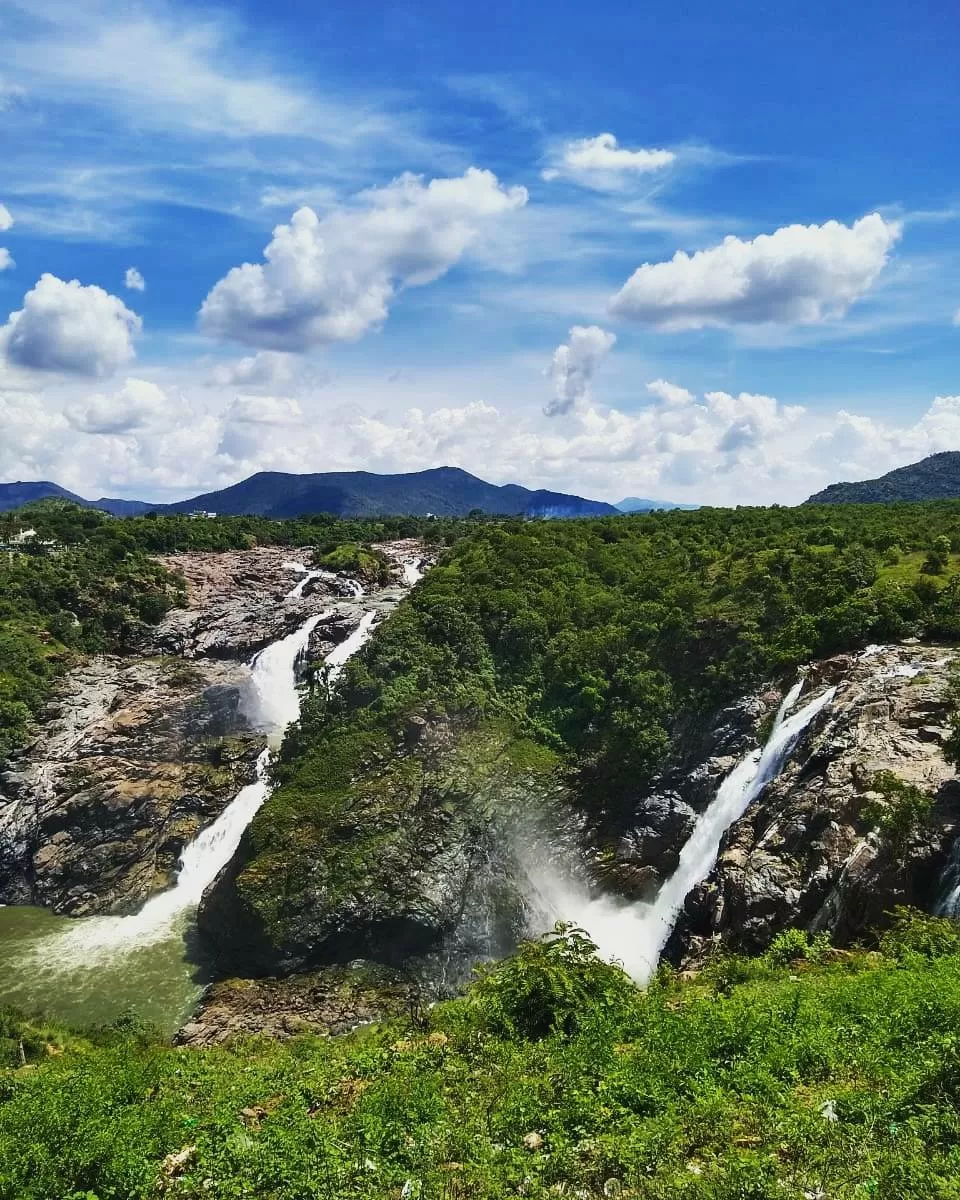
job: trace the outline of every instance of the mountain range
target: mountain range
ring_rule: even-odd
[[[539,518],[616,515],[619,511],[613,505],[559,492],[529,489],[516,485],[495,486],[459,468],[443,467],[413,473],[384,475],[361,471],[302,474],[259,472],[234,485],[171,504],[151,504],[143,501],[102,498],[91,502],[49,481],[0,483],[0,512],[45,498],[56,498],[107,511],[119,516],[132,516],[147,511],[182,513],[200,510],[226,515],[258,515],[277,519],[324,512],[344,517],[410,515],[464,516],[475,510],[498,515],[515,515]]]
[[[947,451],[932,455],[918,462],[891,471],[877,478],[856,482],[842,482],[831,485],[808,498],[807,504],[866,503],[933,500],[960,497],[960,451]]]
[[[636,513],[656,511],[668,511],[677,510],[694,511],[701,507],[697,504],[683,503],[675,503],[667,501],[635,497],[626,497],[614,506],[622,513]]]

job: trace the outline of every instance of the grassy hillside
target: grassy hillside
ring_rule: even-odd
[[[306,1037],[283,1044],[254,1040],[208,1051],[173,1049],[124,1026],[79,1037],[6,1015],[0,1028],[0,1193],[1,1200],[155,1200],[160,1197],[354,1200],[552,1197],[714,1200],[955,1200],[960,1194],[960,937],[955,927],[907,913],[876,953],[841,954],[786,934],[762,961],[719,960],[699,977],[683,981],[665,969],[643,994],[616,969],[595,961],[577,934],[531,946],[490,972],[462,999],[333,1041]]]

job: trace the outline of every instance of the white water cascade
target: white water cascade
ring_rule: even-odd
[[[724,833],[747,809],[765,787],[779,773],[802,732],[822,709],[832,702],[836,689],[832,687],[791,715],[803,685],[798,682],[783,701],[766,745],[745,756],[722,782],[713,801],[700,816],[680,853],[678,868],[663,885],[653,903],[627,904],[612,897],[591,897],[584,887],[550,876],[539,876],[535,867],[530,873],[536,901],[549,921],[564,920],[574,922],[588,932],[603,958],[618,960],[635,980],[643,984],[650,978],[657,965],[687,894],[708,876],[715,865]]]
[[[128,916],[107,916],[79,920],[65,931],[37,944],[34,952],[69,969],[89,968],[166,939],[184,916],[198,905],[203,893],[236,852],[243,833],[272,790],[267,775],[270,753],[269,747],[258,756],[255,781],[243,788],[216,820],[183,849],[175,886],[149,899],[140,911]],[[327,613],[312,615],[294,633],[267,646],[252,658],[248,703],[251,719],[267,731],[270,745],[278,744],[287,725],[299,716],[300,702],[295,673],[296,663],[307,648],[312,631]],[[339,675],[349,657],[361,647],[372,630],[376,612],[367,612],[351,635],[326,658],[332,680]]]

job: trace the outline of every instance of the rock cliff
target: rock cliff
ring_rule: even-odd
[[[859,656],[840,656],[815,665],[810,672],[810,686],[836,684],[836,700],[819,717],[782,772],[727,834],[714,872],[689,897],[669,950],[675,959],[695,959],[717,942],[744,953],[762,950],[779,930],[792,926],[827,930],[840,946],[870,935],[894,905],[909,904],[930,910],[936,906],[952,844],[960,832],[960,783],[943,754],[948,709],[944,694],[955,650],[907,644],[873,649]]]

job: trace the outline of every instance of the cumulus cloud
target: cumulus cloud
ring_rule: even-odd
[[[620,146],[613,133],[602,133],[594,137],[566,142],[554,156],[550,166],[542,171],[542,178],[548,182],[564,178],[597,190],[618,190],[631,178],[663,170],[676,162],[676,153],[664,149],[628,148]]]
[[[12,257],[7,249],[3,247],[0,247],[0,271],[11,268],[15,265]]]
[[[151,382],[135,378],[128,378],[121,389],[111,395],[96,394],[84,400],[67,406],[64,415],[71,426],[78,431],[91,434],[120,434],[144,429],[155,423],[166,420],[180,406],[172,401],[160,387]]]
[[[609,353],[616,340],[616,335],[595,326],[574,326],[570,329],[567,342],[557,347],[547,373],[553,383],[554,395],[544,408],[545,415],[551,417],[568,413],[589,398],[590,384],[596,369]]]
[[[124,280],[124,286],[129,290],[133,290],[141,292],[145,291],[146,287],[145,281],[143,276],[137,268],[132,266],[126,269]]]
[[[289,383],[294,375],[293,364],[289,355],[272,351],[259,351],[254,355],[244,357],[233,363],[217,364],[209,381],[217,387],[233,387],[240,390],[257,391],[274,391]]]
[[[200,309],[201,328],[210,335],[273,350],[302,351],[309,347],[356,340],[385,320],[397,289],[425,285],[445,274],[483,235],[488,226],[528,201],[524,187],[504,188],[493,173],[470,167],[461,177],[435,179],[426,184],[421,177],[405,174],[387,186],[363,192],[354,206],[336,210],[320,218],[309,206],[296,210],[289,224],[276,226],[261,265],[246,263],[231,270],[210,292]]]
[[[111,375],[135,356],[133,339],[142,327],[141,318],[127,308],[119,298],[94,285],[82,286],[78,280],[67,282],[45,272],[32,290],[25,295],[23,308],[10,314],[8,321],[0,330],[0,351],[12,365],[37,370],[100,377]]]
[[[665,404],[679,406],[691,403],[694,399],[694,394],[684,388],[663,379],[657,379],[646,384],[646,390]]]
[[[899,225],[873,213],[848,226],[832,220],[822,225],[790,225],[748,241],[729,235],[719,246],[690,255],[678,250],[671,261],[641,265],[610,302],[611,313],[668,331],[742,325],[810,325],[841,316],[874,285],[902,231]]]

